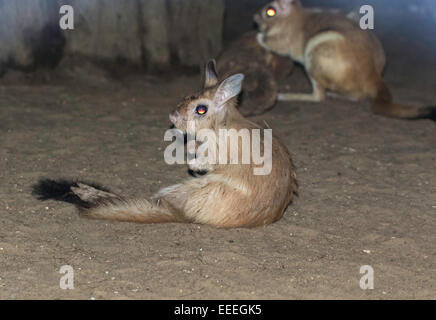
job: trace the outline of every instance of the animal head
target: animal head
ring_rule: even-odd
[[[272,2],[271,2],[262,8],[254,17],[254,19],[258,26],[259,32],[258,37],[258,41],[262,46],[279,54],[287,55],[287,46],[283,46],[283,33],[287,31],[287,26],[302,7],[302,6],[299,0],[277,0]]]
[[[191,133],[191,126],[194,130],[209,129],[218,129],[225,121],[229,113],[236,112],[237,97],[241,91],[244,74],[235,74],[220,82],[216,71],[216,63],[214,59],[206,63],[204,89],[199,93],[185,97],[178,105],[176,109],[170,114],[170,121],[174,124],[176,128],[186,133]]]

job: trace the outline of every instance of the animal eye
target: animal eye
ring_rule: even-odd
[[[269,7],[266,11],[267,18],[268,17],[274,17],[277,13],[276,9],[273,7]]]
[[[208,110],[208,107],[204,105],[199,105],[195,108],[197,109],[195,110],[197,114],[202,115],[206,114]]]

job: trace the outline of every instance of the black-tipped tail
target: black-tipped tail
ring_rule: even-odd
[[[87,218],[142,223],[190,222],[179,211],[174,209],[170,204],[160,198],[156,203],[152,203],[146,200],[127,200],[117,195],[110,193],[99,185],[89,183],[85,184],[77,181],[67,180],[59,180],[43,179],[33,186],[33,194],[40,200],[46,200],[51,199],[70,203],[77,206],[81,215]]]
[[[69,203],[83,207],[89,207],[90,204],[82,200],[76,195],[71,191],[71,187],[78,187],[78,181],[63,179],[56,180],[48,179],[41,179],[39,182],[32,186],[32,193],[37,199],[42,201],[49,200],[53,200],[65,202]],[[85,183],[95,188],[103,191],[108,192],[108,190],[96,184],[90,183]]]

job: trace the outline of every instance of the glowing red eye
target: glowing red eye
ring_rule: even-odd
[[[208,107],[204,105],[198,105],[196,108],[196,113],[200,115],[203,115],[207,113],[208,109]]]
[[[266,11],[266,15],[269,17],[274,17],[277,13],[275,8],[271,7],[269,7]]]

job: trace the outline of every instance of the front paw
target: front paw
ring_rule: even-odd
[[[207,163],[203,163],[197,159],[196,159],[187,164],[190,170],[190,171],[202,174],[209,172],[214,170],[213,169],[214,165]]]
[[[202,177],[203,176],[209,173],[208,171],[194,171],[190,169],[189,168],[188,172],[190,175],[196,178]]]
[[[260,32],[256,35],[256,39],[259,45],[263,48],[268,52],[272,51],[266,46],[266,45],[264,41],[265,36],[264,33]]]

